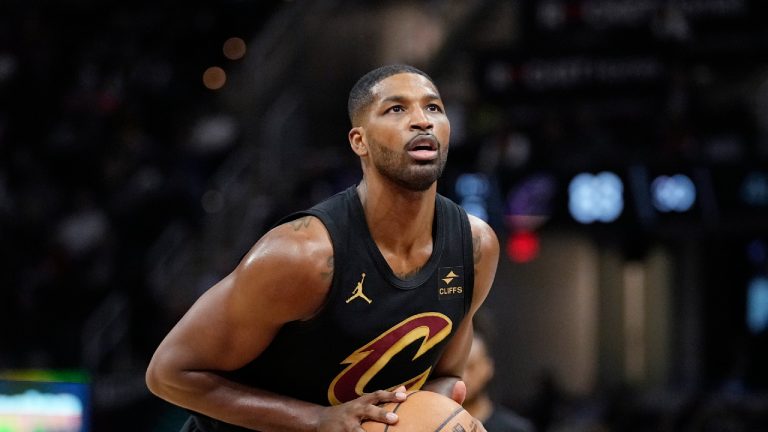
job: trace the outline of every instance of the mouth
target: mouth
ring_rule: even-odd
[[[411,157],[415,160],[422,161],[429,161],[437,159],[438,153],[439,143],[433,135],[422,134],[415,137],[408,142],[406,146],[406,150]]]

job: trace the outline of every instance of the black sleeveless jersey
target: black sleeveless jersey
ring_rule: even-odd
[[[379,389],[392,389],[402,384],[410,390],[420,388],[429,377],[443,350],[465,316],[471,304],[474,276],[471,232],[467,215],[461,207],[439,194],[436,199],[432,254],[424,267],[405,281],[394,274],[370,234],[356,188],[351,187],[305,211],[296,213],[282,220],[286,222],[307,215],[318,217],[331,235],[334,257],[334,271],[332,285],[324,308],[311,320],[285,324],[268,348],[256,359],[241,369],[229,374],[228,378],[247,385],[323,405],[339,404]],[[244,430],[198,416],[199,427],[203,430]]]

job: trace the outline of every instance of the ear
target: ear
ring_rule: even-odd
[[[366,156],[368,153],[368,149],[367,144],[364,137],[364,128],[361,126],[352,128],[349,132],[348,135],[349,142],[352,149],[358,156]]]

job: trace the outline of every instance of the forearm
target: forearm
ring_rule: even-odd
[[[303,432],[316,430],[318,420],[324,407],[240,384],[227,379],[215,373],[203,371],[187,371],[177,373],[177,376],[163,379],[148,379],[152,392],[171,403],[182,407],[228,423],[264,432],[277,431]]]

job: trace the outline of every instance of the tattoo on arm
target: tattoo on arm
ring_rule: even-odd
[[[303,228],[307,228],[309,225],[311,221],[311,217],[309,216],[305,216],[290,222],[291,226],[293,227],[294,231],[298,231]]]
[[[321,272],[321,276],[325,279],[327,280],[332,278],[334,273],[334,258],[333,256],[329,256],[326,262],[328,269],[327,271]]]
[[[478,234],[472,237],[473,251],[473,262],[476,269],[482,257],[482,248],[481,250],[482,242],[481,238]]]

